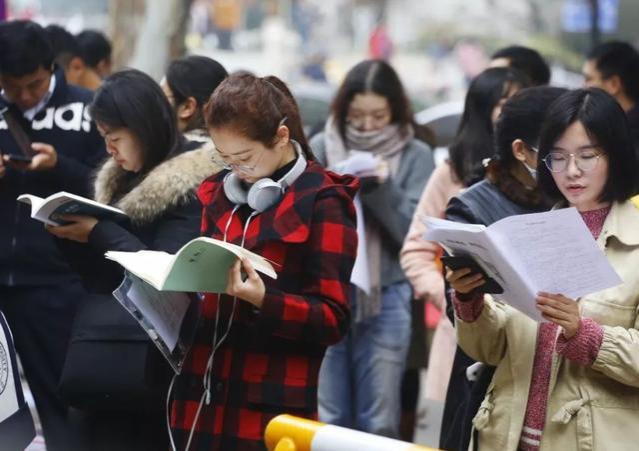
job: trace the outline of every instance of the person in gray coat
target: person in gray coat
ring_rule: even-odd
[[[360,152],[372,154],[367,169],[356,174],[360,176],[358,227],[360,245],[352,279],[353,295],[351,301],[353,320],[351,330],[343,341],[328,349],[321,367],[318,394],[320,421],[391,437],[398,436],[400,412],[400,386],[411,334],[411,289],[400,266],[398,255],[421,193],[435,165],[431,149],[416,138],[411,109],[398,76],[391,66],[380,60],[367,60],[358,64],[348,73],[333,102],[332,112],[324,131],[311,139],[311,146],[318,161],[333,170],[349,172],[343,164]]]

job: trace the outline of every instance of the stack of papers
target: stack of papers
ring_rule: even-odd
[[[623,281],[612,267],[575,208],[507,217],[487,227],[481,225],[465,224],[429,217],[421,218],[428,228],[424,236],[426,240],[436,241],[452,255],[469,255],[494,279],[504,288],[504,293],[494,296],[538,321],[543,319],[536,307],[535,298],[539,292],[562,294],[574,299],[619,285]]]

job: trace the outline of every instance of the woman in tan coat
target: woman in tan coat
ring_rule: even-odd
[[[577,208],[596,241],[624,283],[620,285],[573,301],[559,294],[538,293],[537,307],[547,321],[539,324],[508,306],[481,295],[481,275],[469,274],[469,270],[447,271],[447,279],[455,290],[456,327],[459,344],[466,353],[476,359],[498,367],[473,424],[478,431],[479,448],[483,450],[604,450],[635,450],[639,441],[639,297],[639,210],[629,200],[638,190],[636,172],[639,160],[633,148],[624,114],[612,97],[598,89],[571,91],[560,97],[550,108],[542,130],[539,153],[539,186],[550,195],[562,199],[562,203]],[[589,262],[574,262],[585,266]]]

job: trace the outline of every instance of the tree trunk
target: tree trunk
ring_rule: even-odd
[[[139,29],[139,22],[143,19],[145,11],[145,0],[109,0],[109,35],[112,41],[112,55],[113,69],[117,70],[127,66],[133,53],[134,45],[137,39],[137,33]]]
[[[185,54],[185,46],[184,42],[189,16],[190,7],[193,0],[111,0],[110,7],[111,37],[113,35],[113,59],[115,68],[121,68],[127,66],[142,70],[157,80],[161,78],[169,62]]]

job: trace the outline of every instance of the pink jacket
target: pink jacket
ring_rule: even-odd
[[[444,217],[447,204],[450,198],[458,194],[464,186],[454,176],[449,163],[445,162],[437,167],[431,176],[423,192],[414,214],[411,225],[400,254],[400,263],[415,292],[415,297],[422,298],[435,305],[438,309],[443,310],[445,306],[444,293],[444,281],[441,270],[435,261],[440,249],[437,244],[423,239],[426,228],[420,219],[423,216]]]

